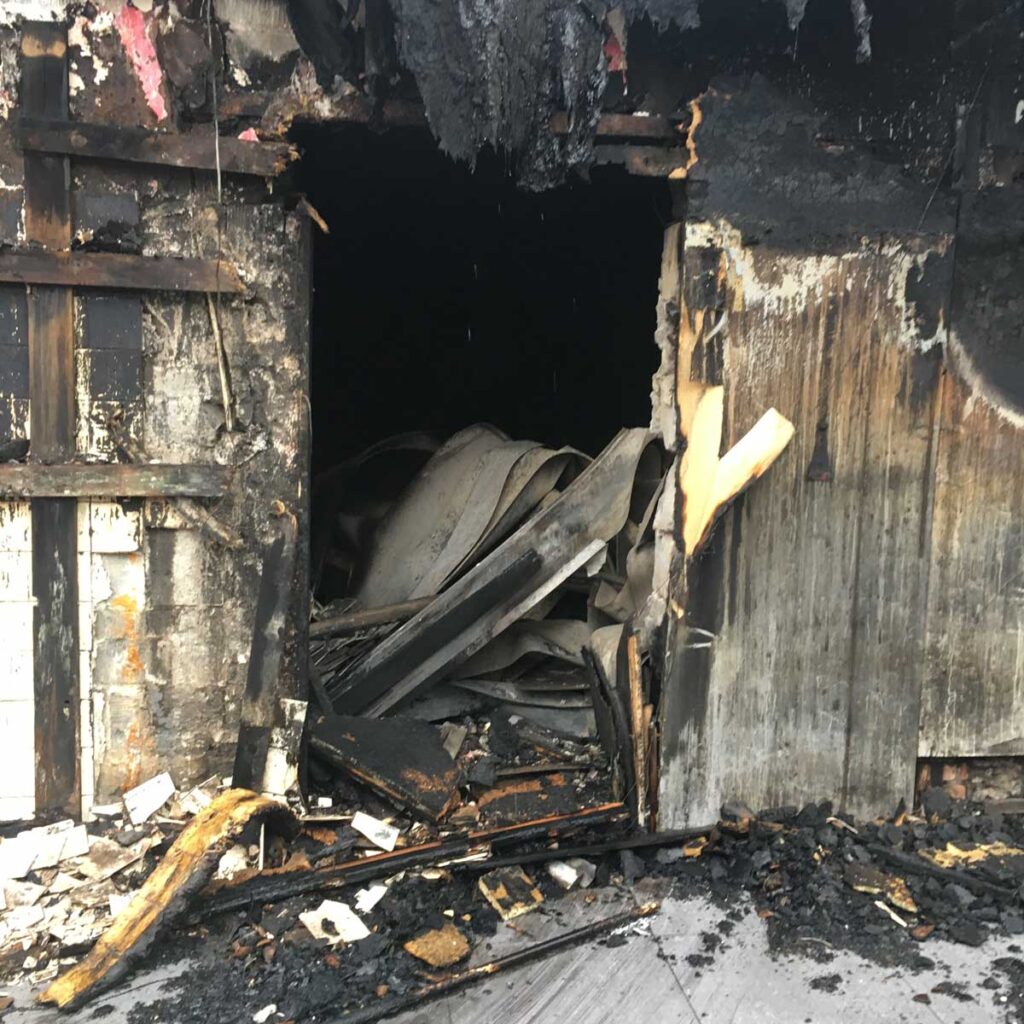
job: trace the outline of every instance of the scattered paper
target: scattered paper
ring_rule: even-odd
[[[121,803],[100,805],[95,804],[91,806],[90,812],[94,817],[113,818],[117,818],[122,814],[123,808]]]
[[[596,876],[596,866],[588,861],[581,858],[571,858],[566,861],[554,861],[548,862],[547,869],[551,878],[564,889],[568,890],[577,885],[581,888],[588,888],[593,882]]]
[[[361,913],[367,913],[372,910],[388,891],[388,886],[381,884],[371,886],[367,889],[361,889],[355,894],[355,909]]]
[[[353,942],[366,938],[370,933],[366,926],[347,904],[329,900],[325,900],[314,910],[299,914],[300,920],[314,938],[325,939],[332,945],[342,941]]]
[[[29,871],[58,865],[61,861],[87,853],[89,848],[89,838],[84,825],[76,825],[70,819],[27,830],[0,843],[0,879],[14,879],[24,877]]]
[[[179,796],[178,803],[182,811],[187,814],[196,815],[212,802],[217,792],[219,781],[218,777],[213,776]]]
[[[4,884],[2,892],[5,908],[31,906],[37,903],[43,894],[47,892],[47,887],[24,881],[11,881]]]
[[[175,786],[169,773],[164,772],[125,792],[123,797],[126,814],[133,825],[142,824],[154,814],[174,795]]]
[[[596,877],[597,871],[596,865],[591,862],[578,857],[568,859],[566,863],[576,871],[578,875],[578,883],[581,888],[589,888],[593,883]]]
[[[150,845],[149,839],[143,839],[129,847],[124,847],[112,840],[105,837],[93,837],[87,855],[72,862],[70,868],[87,879],[96,881],[108,878],[141,859]]]
[[[245,846],[240,844],[234,844],[221,856],[214,877],[228,879],[248,868],[248,852]]]
[[[110,916],[116,918],[131,902],[135,893],[118,893],[110,894],[108,902]]]
[[[569,864],[563,861],[554,860],[547,863],[547,871],[550,877],[562,888],[566,890],[570,890],[575,886],[579,879],[579,872]]]
[[[333,806],[333,798],[321,796],[316,798],[316,806],[319,808],[329,808]]]
[[[359,832],[381,849],[390,852],[394,850],[400,831],[397,827],[388,824],[358,810],[353,817],[351,824],[352,828]]]
[[[277,1012],[277,1004],[270,1004],[256,1012],[252,1018],[255,1024],[265,1024],[269,1019],[273,1015]]]

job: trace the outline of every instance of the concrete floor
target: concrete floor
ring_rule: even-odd
[[[632,926],[625,944],[590,943],[494,978],[393,1019],[400,1024],[699,1024],[886,1024],[899,1021],[908,1024],[1023,1024],[1006,1002],[1006,978],[990,969],[992,961],[1006,953],[1011,940],[994,939],[978,950],[930,939],[920,950],[937,965],[924,972],[882,968],[848,952],[826,949],[834,958],[826,964],[804,956],[774,956],[768,950],[764,925],[749,908],[708,966],[693,967],[685,957],[705,953],[701,933],[714,931],[724,912],[704,900],[666,898],[658,915]],[[7,989],[17,1000],[2,1024],[123,1024],[129,1009],[173,994],[173,978],[178,972],[139,970],[130,980],[97,1000],[96,1006],[68,1015],[33,1005],[28,990]],[[476,950],[472,962],[480,962],[572,927],[623,910],[623,896],[607,890],[593,896],[574,892],[549,912],[526,915],[498,933],[489,947]],[[969,1002],[930,990],[944,980],[963,984]],[[842,978],[833,992],[811,986],[815,979],[838,974]],[[982,979],[994,974],[1003,983],[999,991],[981,987]],[[636,899],[660,894],[638,886]],[[916,1002],[914,995],[928,993],[930,1003]],[[114,1008],[100,1016],[95,1010],[101,1005]],[[173,1024],[173,1016],[165,1013],[157,1019]],[[281,1024],[280,1015],[269,1020]]]

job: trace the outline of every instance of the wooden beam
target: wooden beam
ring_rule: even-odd
[[[77,500],[64,498],[32,501],[32,573],[34,648],[33,662],[36,814],[56,811],[78,817],[82,811],[79,754],[80,713],[77,554]],[[31,452],[34,459],[65,460],[74,455],[76,427],[73,310],[72,292],[66,287],[38,287],[28,292],[28,325]],[[34,117],[61,118],[68,117],[68,82],[66,29],[61,24],[45,22],[25,22],[22,33],[21,93],[23,110]],[[25,233],[29,243],[60,251],[70,249],[71,229],[67,157],[29,153],[24,160],[25,196]],[[62,285],[63,281],[39,281],[44,285]]]
[[[245,289],[235,267],[227,261],[189,258],[149,257],[127,254],[32,250],[11,250],[0,253],[0,282],[71,287],[89,287],[162,291],[242,293]],[[27,156],[25,161],[62,161],[67,159],[42,156]],[[34,442],[37,436],[33,428]]]
[[[51,119],[22,118],[19,129],[20,144],[25,151],[54,153],[105,160],[215,171],[219,167],[221,172],[268,177],[276,177],[299,155],[295,147],[285,142],[244,141],[232,136],[217,137],[209,131],[191,131],[187,133],[173,133]]]
[[[220,497],[226,493],[232,476],[230,467],[211,465],[146,464],[100,464],[70,463],[54,465],[31,464],[0,464],[0,499],[76,498],[81,497],[106,498],[141,497]]]
[[[594,161],[595,165],[612,164],[620,164],[631,174],[639,176],[670,178],[687,165],[688,151],[679,147],[651,145],[610,144],[598,143],[594,149]]]
[[[602,139],[644,139],[680,143],[685,138],[685,126],[681,127],[667,118],[658,115],[612,114],[600,114],[595,132],[596,137]],[[569,134],[569,118],[565,112],[556,112],[551,119],[551,128],[554,134],[561,135]]]

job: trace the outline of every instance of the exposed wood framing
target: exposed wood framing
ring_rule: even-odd
[[[598,143],[594,149],[594,163],[598,165],[607,164],[618,164],[624,166],[631,175],[652,177],[678,177],[687,163],[688,153],[684,148],[652,145],[606,144]]]
[[[0,498],[6,500],[15,499],[72,498],[83,497],[106,498],[137,497],[220,497],[226,493],[231,479],[231,468],[217,465],[137,464],[95,464],[71,463],[56,465],[30,464],[0,464]]]
[[[150,257],[126,254],[31,250],[0,251],[0,282],[71,287],[89,287],[167,291],[241,293],[246,289],[234,266],[227,261],[189,258]],[[28,154],[25,162],[66,162],[67,158]],[[36,179],[36,189],[41,188],[41,179]],[[70,245],[70,232],[64,250]],[[31,190],[26,183],[26,196]]]
[[[71,498],[43,498],[32,502],[35,748],[37,813],[58,809],[76,816],[80,813],[78,607],[77,558],[77,501]],[[75,394],[73,300],[68,287],[35,287],[28,294],[28,319],[31,458],[38,461],[63,461],[73,456],[75,446]],[[66,29],[55,23],[25,22],[22,37],[22,101],[24,110],[35,117],[67,118],[68,88]],[[72,243],[67,157],[29,153],[25,159],[25,233],[30,243],[66,253]],[[66,281],[37,281],[45,285],[63,285]]]
[[[193,131],[182,134],[68,121],[23,118],[20,127],[20,143],[26,152],[43,152],[113,161],[139,163],[267,177],[276,177],[299,155],[294,146],[280,142],[248,142],[229,136],[216,137],[209,132]]]

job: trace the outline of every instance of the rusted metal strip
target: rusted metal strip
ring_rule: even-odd
[[[0,465],[0,498],[7,500],[14,499],[158,497],[220,497],[226,493],[232,476],[230,467],[214,465],[140,464],[79,464],[71,463],[52,465],[31,463]]]
[[[209,132],[171,133],[87,123],[25,117],[19,125],[19,141],[24,151],[54,153],[104,160],[176,167],[264,177],[275,177],[286,169],[289,163],[298,158],[297,148],[285,142],[245,141],[231,136],[217,137]]]
[[[77,501],[61,497],[32,501],[32,573],[34,652],[33,656],[36,813],[58,810],[77,818],[80,814],[78,605],[77,564]],[[76,428],[73,305],[71,290],[65,287],[34,287],[27,296],[31,451],[33,459],[64,460],[74,456]],[[27,21],[22,29],[22,109],[37,117],[66,118],[68,110],[67,32],[62,24]],[[31,153],[25,157],[25,231],[29,243],[56,249],[70,248],[71,228],[67,158]],[[49,281],[40,284],[62,285],[67,282]]]
[[[163,291],[207,292],[235,294],[244,292],[245,288],[234,266],[227,261],[189,258],[150,257],[126,254],[33,250],[11,250],[0,253],[0,281],[30,285],[43,285]],[[67,159],[29,155],[25,161],[62,161]],[[70,234],[65,248],[70,244]]]

